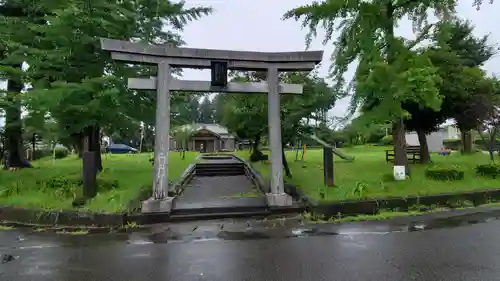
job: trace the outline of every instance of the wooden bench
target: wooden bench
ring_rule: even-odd
[[[421,157],[420,150],[420,146],[407,146],[405,150],[406,151],[407,159],[415,164],[415,163],[420,162]],[[386,162],[390,162],[394,161],[394,154],[395,156],[394,150],[385,150],[386,158]]]

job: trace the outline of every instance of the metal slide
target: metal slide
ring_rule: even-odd
[[[312,135],[307,135],[309,138],[317,142],[323,146],[332,148],[332,152],[336,155],[342,159],[349,161],[353,161],[354,159],[354,157],[350,156],[348,156],[344,154],[335,148],[335,147],[320,139],[315,135],[314,134]]]

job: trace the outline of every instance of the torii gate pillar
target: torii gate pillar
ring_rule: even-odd
[[[290,84],[279,84],[278,75],[280,71],[310,71],[322,60],[323,51],[269,53],[265,52],[253,52],[184,48],[177,48],[169,46],[149,45],[102,38],[101,43],[101,49],[111,51],[113,59],[127,62],[158,65],[158,72],[157,77],[148,79],[134,78],[129,79],[128,86],[133,89],[157,89],[157,95],[155,141],[155,156],[153,182],[153,197],[143,203],[143,212],[169,212],[172,207],[172,198],[168,197],[168,160],[170,121],[170,91],[245,93],[268,93],[268,111],[271,165],[270,192],[266,196],[269,206],[288,206],[292,204],[292,198],[285,193],[283,179],[281,127],[280,112],[280,94],[302,94],[303,89],[302,85]],[[267,71],[267,83],[228,83],[224,86],[213,84],[208,81],[186,81],[173,79],[171,75],[171,67],[190,68],[210,68],[214,67],[214,62],[221,62],[230,70],[261,71]]]

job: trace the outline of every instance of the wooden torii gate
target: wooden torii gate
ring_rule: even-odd
[[[158,69],[157,77],[149,78],[128,78],[128,88],[139,90],[151,90],[156,89],[157,93],[155,139],[155,154],[153,185],[153,196],[143,203],[142,212],[169,212],[172,207],[172,198],[168,197],[168,160],[170,121],[170,91],[233,93],[249,93],[268,94],[268,109],[269,133],[271,156],[271,193],[265,195],[270,206],[285,206],[293,204],[291,197],[284,192],[282,158],[281,124],[280,117],[280,94],[303,94],[303,86],[296,84],[279,84],[278,77],[278,72],[295,71],[311,71],[322,59],[323,51],[283,52],[260,52],[183,48],[178,48],[168,45],[151,45],[101,38],[101,49],[111,52],[112,59],[129,63],[157,65]],[[212,75],[211,81],[191,81],[174,79],[171,74],[171,67],[182,68],[211,69]],[[256,71],[267,71],[267,82],[251,83],[243,83],[227,82],[227,70]]]

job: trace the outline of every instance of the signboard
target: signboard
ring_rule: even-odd
[[[203,135],[210,135],[214,134],[210,131],[205,129],[203,129],[197,132],[199,133],[196,134]]]

